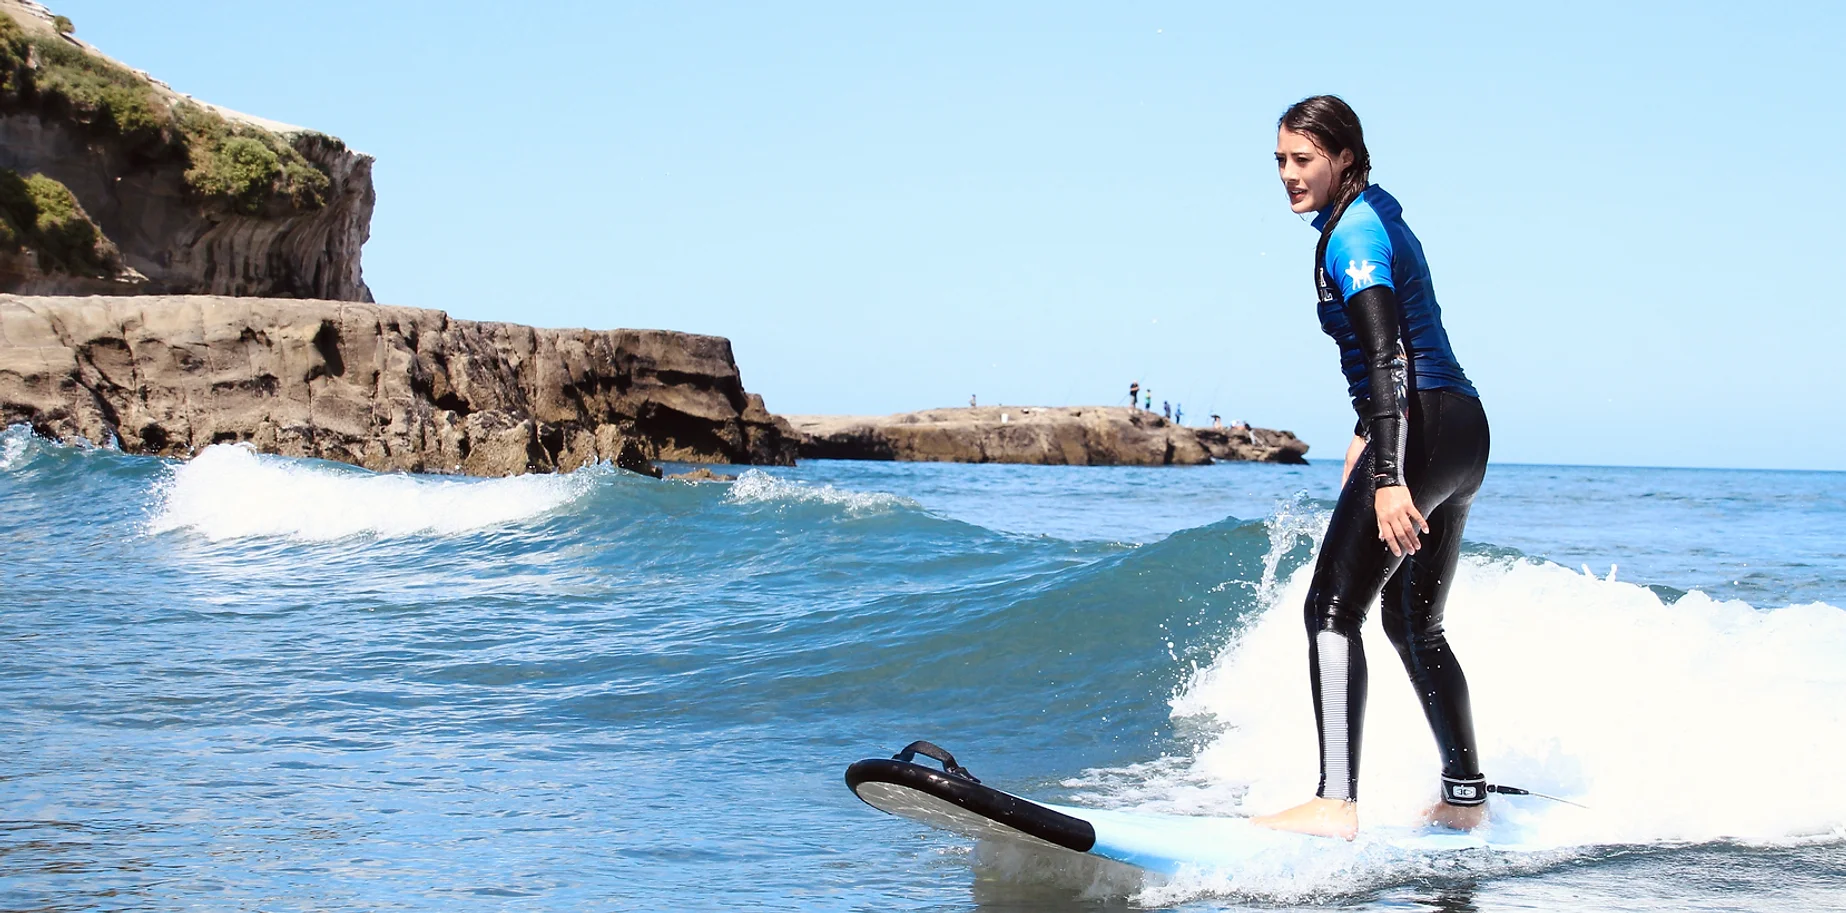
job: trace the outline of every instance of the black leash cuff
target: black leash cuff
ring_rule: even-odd
[[[1458,806],[1477,806],[1486,803],[1489,788],[1484,777],[1478,777],[1464,779],[1454,778],[1444,775],[1442,779],[1442,799],[1447,804]]]

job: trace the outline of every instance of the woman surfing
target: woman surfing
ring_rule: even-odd
[[[1321,232],[1313,264],[1321,328],[1336,341],[1358,422],[1346,456],[1342,489],[1317,560],[1305,609],[1311,691],[1319,736],[1320,782],[1315,799],[1254,821],[1266,827],[1349,839],[1356,835],[1359,762],[1367,680],[1360,628],[1372,601],[1381,601],[1384,628],[1413,682],[1441,755],[1441,799],[1426,812],[1428,822],[1462,830],[1480,825],[1485,817],[1486,783],[1479,770],[1466,679],[1442,631],[1443,606],[1456,569],[1467,513],[1484,476],[1489,449],[1489,428],[1480,401],[1450,347],[1421,245],[1404,221],[1399,201],[1369,181],[1370,162],[1358,117],[1343,99],[1316,95],[1292,105],[1279,120],[1276,159],[1292,212],[1317,214],[1312,223]]]

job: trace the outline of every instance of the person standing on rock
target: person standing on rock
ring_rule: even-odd
[[[1139,397],[1140,386],[1137,381],[1133,381],[1129,388],[1129,401],[1131,412],[1137,410]]]
[[[1422,246],[1406,224],[1398,201],[1369,180],[1370,162],[1359,119],[1343,99],[1316,95],[1290,106],[1279,120],[1276,162],[1293,212],[1317,214],[1312,223],[1320,233],[1313,264],[1320,325],[1336,342],[1358,421],[1346,458],[1342,489],[1319,553],[1305,607],[1310,685],[1319,739],[1320,783],[1315,799],[1254,821],[1276,829],[1350,838],[1358,831],[1357,786],[1368,674],[1359,631],[1369,606],[1383,594],[1383,626],[1413,683],[1440,752],[1440,799],[1425,812],[1426,821],[1460,830],[1485,821],[1486,782],[1480,771],[1466,678],[1444,634],[1442,621],[1448,586],[1454,578],[1469,508],[1484,478],[1489,449],[1489,427],[1477,393],[1463,372],[1446,336]]]
[[[1180,404],[1175,404],[1174,411],[1174,420],[1175,424],[1183,426],[1183,408]]]

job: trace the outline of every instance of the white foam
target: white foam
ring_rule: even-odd
[[[730,487],[726,498],[734,503],[812,503],[842,507],[851,513],[860,514],[907,507],[916,508],[917,503],[909,499],[883,492],[862,492],[840,489],[830,485],[814,485],[799,481],[782,479],[759,470],[746,470]]]
[[[29,461],[29,452],[34,436],[29,426],[17,424],[0,431],[0,471],[11,472],[21,468]]]
[[[1466,558],[1448,602],[1446,631],[1469,678],[1483,769],[1491,780],[1573,799],[1589,811],[1536,799],[1495,797],[1495,819],[1531,844],[1560,848],[1557,854],[1446,863],[1518,869],[1573,856],[1572,847],[1730,840],[1771,845],[1846,838],[1846,779],[1837,776],[1846,740],[1846,611],[1824,603],[1763,609],[1694,592],[1669,605],[1643,587],[1531,560]],[[1259,586],[1264,607],[1215,660],[1196,672],[1171,701],[1174,717],[1212,717],[1224,729],[1193,755],[1087,775],[1073,782],[1087,803],[1187,814],[1263,814],[1311,797],[1318,775],[1301,608],[1313,568],[1309,563],[1277,586]],[[1432,738],[1397,657],[1373,617],[1364,630],[1370,677],[1360,784],[1362,824],[1410,824],[1436,796],[1438,763]],[[1400,880],[1437,860],[1383,858],[1366,852],[1363,837],[1357,846],[1330,840],[1315,859],[1284,860],[1259,871],[1201,874],[1145,890],[1137,900],[1161,905],[1198,893],[1299,899]]]
[[[215,540],[268,536],[320,542],[359,535],[386,537],[458,534],[532,518],[567,504],[590,490],[601,471],[593,467],[562,475],[529,475],[489,480],[373,473],[260,454],[247,445],[212,445],[184,464],[175,465],[159,491],[159,504],[149,528],[154,532],[189,530]]]

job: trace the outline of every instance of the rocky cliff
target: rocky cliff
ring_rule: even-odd
[[[114,444],[127,452],[185,457],[214,442],[249,442],[265,452],[341,461],[373,469],[499,475],[571,469],[599,459],[657,475],[647,460],[788,464],[796,457],[793,433],[743,388],[728,339],[656,330],[558,330],[452,319],[439,311],[348,302],[199,296],[55,298],[0,295],[0,425],[26,423],[46,437]]]
[[[1308,445],[1290,431],[1266,429],[1246,426],[1237,428],[1223,427],[1219,428],[1203,427],[1190,429],[1214,459],[1225,461],[1250,461],[1292,464],[1304,464]]]
[[[1070,465],[1200,465],[1216,459],[1301,463],[1308,448],[1291,433],[1264,429],[1240,431],[1189,428],[1175,424],[1154,413],[1122,407],[995,407],[949,408],[877,417],[849,416],[785,416],[799,437],[799,454],[802,458]]]
[[[48,294],[215,294],[371,301],[359,264],[375,199],[371,176],[372,159],[323,134],[234,112],[187,96],[100,53],[74,36],[72,24],[31,0],[0,0],[0,291]]]

